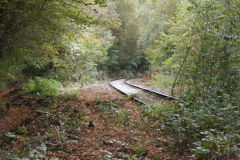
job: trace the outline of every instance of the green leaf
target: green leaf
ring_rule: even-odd
[[[10,132],[7,133],[3,135],[6,137],[11,138],[17,138],[17,137],[14,133]]]

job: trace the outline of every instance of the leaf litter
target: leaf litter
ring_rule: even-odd
[[[51,102],[50,98],[43,99],[38,97],[24,96],[19,96],[20,93],[12,94],[9,102],[11,106],[7,114],[0,119],[2,123],[6,119],[13,119],[7,126],[13,126],[6,130],[1,123],[0,128],[1,133],[0,144],[0,159],[29,158],[47,159],[48,158],[76,160],[81,159],[87,160],[94,159],[160,159],[165,160],[174,158],[179,159],[184,159],[185,155],[175,153],[168,147],[167,142],[170,138],[161,132],[155,122],[144,118],[138,105],[127,97],[123,95],[106,85],[102,85],[84,89],[79,91],[80,95],[76,99],[58,98],[55,102]],[[17,136],[10,136],[9,132]]]

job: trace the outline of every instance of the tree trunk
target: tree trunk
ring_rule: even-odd
[[[148,78],[151,79],[152,79],[152,65],[151,64],[149,65]]]

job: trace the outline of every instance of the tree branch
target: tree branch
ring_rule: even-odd
[[[180,73],[182,69],[184,64],[185,64],[187,58],[190,52],[189,53],[190,49],[188,46],[186,54],[180,67],[175,78],[172,88],[171,92],[171,96],[174,96],[174,91],[177,80]]]

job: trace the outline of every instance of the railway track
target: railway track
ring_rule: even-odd
[[[149,105],[159,103],[163,103],[167,101],[165,100],[179,100],[179,99],[167,94],[150,88],[145,86],[134,84],[130,81],[134,79],[125,79],[124,78],[115,80],[109,82],[109,86],[110,85],[117,90],[122,93],[129,96],[132,96],[132,99],[141,104],[143,104],[149,106]]]

